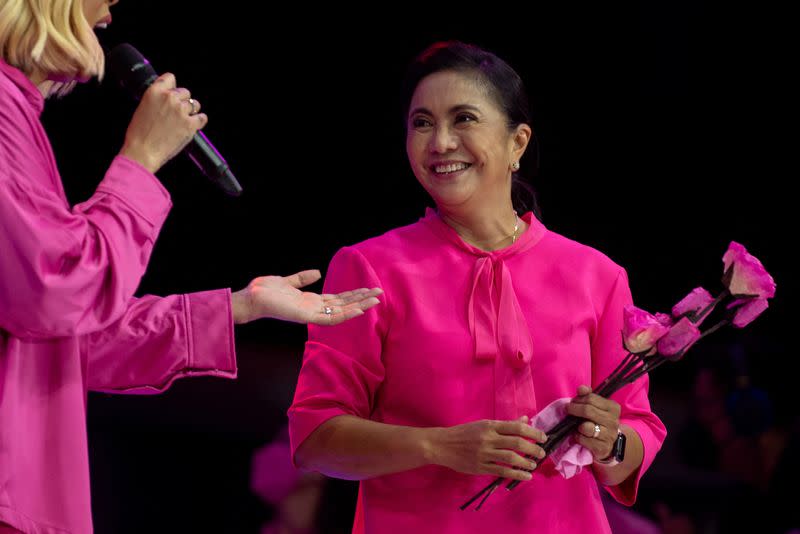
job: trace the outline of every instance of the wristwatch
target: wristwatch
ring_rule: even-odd
[[[611,454],[607,458],[599,460],[594,460],[595,463],[610,467],[614,466],[620,463],[624,460],[626,444],[626,436],[622,431],[618,429],[618,435],[613,445]]]

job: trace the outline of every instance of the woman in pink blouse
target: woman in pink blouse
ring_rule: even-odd
[[[266,316],[290,321],[334,324],[356,316],[377,303],[378,290],[364,290],[321,296],[298,289],[320,278],[318,271],[306,271],[287,277],[257,277],[246,289],[232,294],[228,289],[174,296],[133,298],[157,235],[171,206],[169,195],[153,174],[208,121],[187,89],[177,87],[174,76],[165,73],[147,90],[127,130],[124,146],[90,200],[71,208],[67,202],[50,144],[39,119],[46,95],[66,93],[75,83],[103,73],[104,58],[93,29],[111,22],[109,7],[118,0],[3,0],[0,4],[0,533],[83,534],[92,532],[85,416],[87,389],[131,393],[163,392],[178,377],[200,375],[236,377],[233,325]]]
[[[433,45],[412,64],[406,85],[407,154],[414,174],[437,206],[417,222],[339,251],[330,265],[325,291],[337,291],[351,285],[383,287],[385,302],[359,319],[325,330],[311,326],[294,402],[288,413],[295,464],[333,476],[361,481],[354,532],[381,533],[567,533],[610,532],[601,501],[601,486],[622,503],[633,504],[639,481],[664,441],[665,428],[649,408],[646,377],[606,399],[593,394],[587,384],[597,384],[621,361],[622,308],[632,301],[625,271],[601,253],[547,230],[530,211],[518,216],[512,203],[512,183],[532,138],[525,91],[519,76],[502,60],[478,48],[453,42]],[[527,423],[550,402],[565,398],[568,413],[585,418],[576,439],[591,466],[566,479],[549,459],[530,474],[541,454],[545,433]],[[513,491],[498,490],[479,512],[458,507],[497,476],[524,481]],[[620,432],[626,439],[626,452],[621,462],[612,453]]]

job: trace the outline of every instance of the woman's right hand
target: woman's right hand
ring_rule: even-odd
[[[154,173],[186,146],[197,131],[204,127],[208,120],[206,115],[198,112],[200,107],[198,102],[192,99],[188,89],[177,87],[175,76],[169,72],[158,77],[145,92],[129,124],[121,154],[139,163],[150,171]]]
[[[512,421],[481,420],[452,427],[438,429],[437,435],[432,440],[432,463],[444,466],[462,473],[480,475],[489,474],[517,480],[529,480],[532,476],[528,471],[536,468],[535,461],[525,458],[526,454],[537,460],[545,456],[544,450],[535,442],[544,443],[547,438],[544,432],[529,426],[527,415]]]

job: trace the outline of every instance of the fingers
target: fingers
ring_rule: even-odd
[[[192,97],[191,93],[187,88],[181,87],[177,87],[177,82],[175,76],[170,73],[166,73],[155,80],[147,92],[163,92],[168,93],[172,106],[182,110],[183,114],[192,117],[197,117],[192,121],[194,128],[199,129],[207,124],[209,118],[204,114],[200,114],[201,106],[200,102]]]
[[[589,438],[598,439],[602,439],[603,436],[608,433],[608,427],[598,424],[592,421],[585,421],[579,425],[577,430],[580,434]]]
[[[359,308],[346,308],[339,311],[332,311],[332,313],[328,314],[323,313],[323,317],[316,317],[313,324],[328,325],[335,325],[364,314],[364,312]]]
[[[365,311],[381,302],[376,298],[372,297],[358,303],[341,308],[331,307],[331,313],[325,314],[324,309],[322,314],[327,315],[325,319],[320,318],[320,322],[315,322],[315,324],[336,325],[353,318],[363,315]]]
[[[495,441],[495,446],[499,449],[506,449],[512,451],[516,451],[526,456],[530,456],[534,459],[540,460],[545,457],[545,453],[544,449],[528,440],[521,437],[509,436],[501,436]]]
[[[198,114],[201,108],[200,102],[193,98],[192,99],[191,93],[188,89],[180,87],[171,90],[171,95],[170,97],[174,106],[181,108],[186,115],[191,116]]]
[[[176,79],[173,74],[168,72],[161,75],[154,81],[152,85],[161,87],[166,90],[170,90],[176,88]]]
[[[509,479],[515,480],[526,481],[532,479],[532,474],[527,471],[504,466],[496,464],[491,464],[485,470],[486,474],[489,474]]]
[[[582,385],[578,387],[578,395],[567,406],[567,413],[587,420],[579,425],[575,440],[591,451],[595,458],[607,458],[612,451],[619,427],[620,405],[614,401],[592,393],[588,386]]]
[[[609,457],[613,450],[614,439],[616,438],[616,432],[613,434],[614,438],[609,440],[609,431],[606,429],[605,434],[601,429],[601,432],[597,438],[587,437],[582,432],[575,435],[575,440],[582,446],[589,449],[595,459],[604,459]]]
[[[201,105],[200,102],[193,98],[189,98],[186,103],[190,105],[189,115],[195,115],[199,113],[201,109]]]
[[[203,113],[198,113],[189,117],[193,122],[193,126],[195,131],[203,129],[208,123],[208,116]]]
[[[323,307],[319,314],[311,318],[311,322],[315,324],[328,325],[335,325],[364,314],[364,312],[380,303],[380,300],[376,297],[384,292],[379,288],[366,289],[368,288],[362,288],[334,295],[326,294],[321,295],[323,303]]]
[[[575,438],[579,444],[589,449],[596,458],[605,458],[610,454],[617,435],[617,430],[619,427],[619,421],[614,419],[606,418],[602,418],[595,416],[588,417],[585,415],[578,415],[588,420],[579,425]],[[599,428],[599,432],[595,432],[596,429],[595,424]]]
[[[380,303],[380,300],[375,297],[371,297],[357,303],[356,305],[358,310],[360,310],[362,313]]]
[[[359,302],[344,307],[332,306],[323,306],[322,310],[310,317],[308,321],[313,324],[329,326],[336,325],[353,318],[363,315],[365,311],[381,302],[376,298],[372,297]]]
[[[595,422],[616,430],[618,426],[621,409],[619,404],[612,400],[604,398],[593,393],[580,394],[581,391],[586,391],[582,385],[579,389],[579,395],[572,400],[567,406],[567,413],[579,417]]]
[[[583,385],[578,387],[578,395],[572,401],[573,404],[589,404],[601,410],[610,412],[617,416],[620,414],[621,409],[618,403],[610,399],[594,394],[588,386]]]
[[[306,270],[284,277],[287,282],[293,287],[297,288],[301,288],[311,284],[317,281],[321,278],[321,274],[319,270]]]
[[[180,87],[171,89],[172,97],[176,103],[184,102],[188,101],[191,97],[191,92],[185,88]]]
[[[511,467],[522,470],[535,470],[538,464],[533,460],[526,458],[512,450],[498,450],[493,454],[492,463],[501,464],[505,467]]]
[[[198,114],[201,108],[200,102],[194,99],[190,97],[190,98],[183,100],[181,105],[186,109],[186,114],[190,116],[194,116]]]
[[[145,92],[130,122],[121,153],[138,162],[152,172],[156,172],[161,166],[178,153],[189,143],[196,132],[207,125],[209,119],[205,113],[200,112],[201,104],[193,98],[189,90],[178,86],[174,75],[166,73],[155,80]]]
[[[598,408],[589,404],[568,404],[566,410],[568,414],[590,421],[612,429],[616,431],[619,425],[619,417],[607,411]]]
[[[371,289],[365,288],[358,289],[337,294],[325,294],[321,295],[326,305],[333,306],[343,306],[365,300],[371,297],[376,297],[382,294],[383,290],[379,288],[373,288]]]
[[[546,434],[542,431],[532,427],[528,424],[519,420],[515,421],[500,421],[496,422],[495,429],[498,434],[513,436],[519,436],[541,443],[545,442],[547,438]]]
[[[601,459],[606,458],[611,454],[617,435],[616,427],[609,427],[590,421],[585,421],[578,427],[578,431],[575,438],[578,443],[590,450],[596,459]]]

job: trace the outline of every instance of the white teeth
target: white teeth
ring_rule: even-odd
[[[95,27],[95,29],[106,29],[108,26],[108,24],[106,23],[98,23]]]
[[[434,166],[434,171],[441,174],[446,173],[450,173],[465,169],[469,167],[469,165],[465,163],[453,163],[455,164],[439,165]]]

